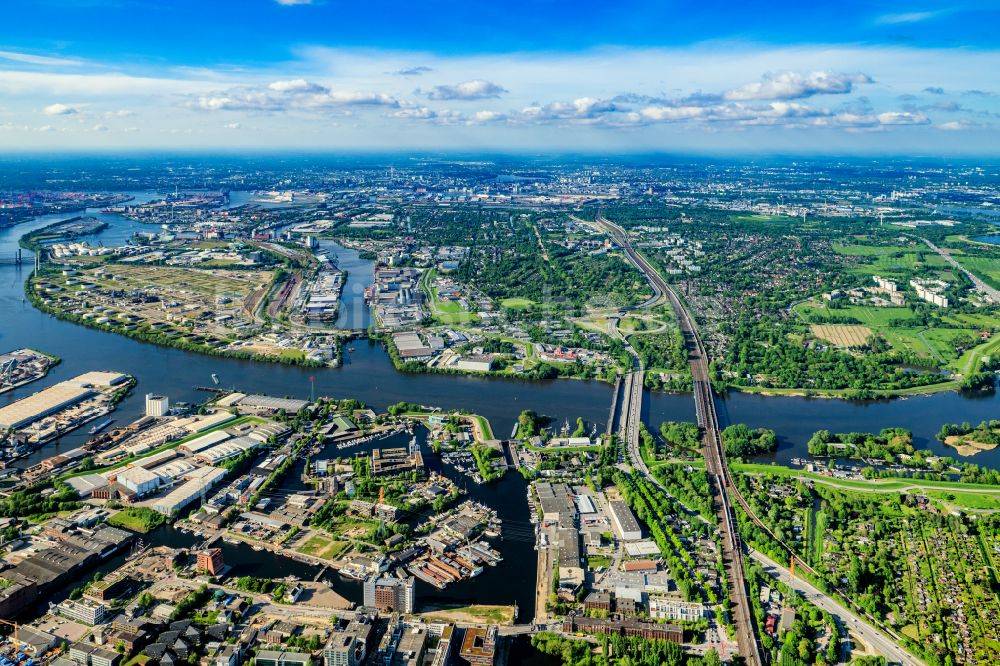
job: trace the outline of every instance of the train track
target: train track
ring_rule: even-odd
[[[727,569],[739,650],[750,666],[763,666],[766,662],[766,654],[754,628],[742,560],[743,551],[730,500],[731,493],[757,524],[759,521],[733,485],[726,461],[708,370],[708,357],[693,321],[680,299],[651,264],[633,248],[624,230],[598,214],[595,224],[611,236],[629,260],[646,278],[654,294],[645,303],[622,310],[646,309],[668,302],[674,311],[688,347],[688,360],[693,379],[696,411],[702,430],[707,472],[715,489],[714,505],[719,517],[724,562]],[[620,435],[624,438],[633,466],[642,474],[660,487],[642,460],[638,447],[638,425],[641,411],[643,380],[643,370],[637,354],[629,347],[637,366],[627,375],[623,397]]]

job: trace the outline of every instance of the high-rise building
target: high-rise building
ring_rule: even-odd
[[[364,606],[384,611],[393,611],[406,614],[413,613],[415,606],[415,579],[411,577],[401,579],[389,576],[381,577],[374,575],[366,579],[364,586]]]
[[[146,416],[161,417],[166,415],[169,411],[169,398],[165,396],[148,393],[145,397],[145,412]]]
[[[217,575],[224,565],[222,549],[218,548],[210,548],[197,552],[197,570],[211,575]]]

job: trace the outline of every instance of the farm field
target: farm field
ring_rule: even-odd
[[[872,334],[872,329],[865,326],[847,325],[815,324],[810,326],[813,336],[825,340],[838,347],[864,347]]]

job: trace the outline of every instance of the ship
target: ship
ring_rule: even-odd
[[[211,377],[212,380],[215,385],[219,385],[220,382],[218,377],[217,374],[213,373],[212,372]]]
[[[96,434],[105,428],[114,421],[111,419],[107,419],[102,422],[92,427],[88,431],[90,435]]]

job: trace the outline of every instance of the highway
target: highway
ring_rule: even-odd
[[[926,238],[920,239],[931,249],[938,253],[944,260],[963,273],[970,279],[978,290],[986,295],[991,300],[995,303],[1000,303],[1000,291],[987,284],[980,278],[962,265],[950,255],[947,251],[943,250]]]
[[[730,483],[708,371],[708,358],[693,322],[677,296],[654,267],[634,249],[625,231],[598,214],[595,224],[609,235],[621,248],[627,258],[645,277],[654,293],[649,300],[633,309],[648,309],[666,301],[672,306],[687,343],[689,364],[694,382],[694,395],[699,424],[702,428],[707,471],[716,490],[715,496],[723,549],[723,559],[727,570],[739,651],[751,666],[762,666],[766,663],[765,654],[754,627],[742,562],[742,550],[729,499]],[[631,348],[635,366],[626,378],[621,407],[620,434],[625,442],[632,466],[659,487],[659,482],[651,475],[640,454],[638,424],[640,420],[644,374],[637,354]]]

